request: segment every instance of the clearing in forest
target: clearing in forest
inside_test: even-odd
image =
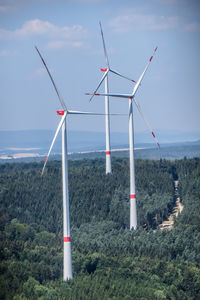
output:
[[[176,180],[175,182],[174,180],[175,192],[177,196],[176,202],[176,206],[175,204],[174,208],[171,215],[169,217],[167,221],[163,221],[162,224],[159,225],[159,227],[161,230],[168,229],[172,229],[174,224],[174,217],[177,217],[179,213],[181,213],[184,207],[184,206],[180,201],[180,197],[178,195],[178,180]]]

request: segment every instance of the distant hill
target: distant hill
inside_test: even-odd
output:
[[[38,159],[46,155],[55,132],[51,130],[28,130],[26,131],[0,131],[0,160],[6,161],[14,158],[30,160],[34,159]],[[182,158],[185,156],[190,158],[200,156],[200,134],[196,133],[192,133],[176,132],[162,131],[159,133],[161,148],[161,157],[171,159]],[[94,132],[70,131],[68,134],[68,152],[72,153],[71,158],[77,159],[88,157],[96,158],[97,157],[104,157],[105,143],[105,132]],[[159,159],[160,156],[157,150],[157,148],[149,132],[145,132],[135,133],[135,147],[140,149],[136,151],[136,157],[143,158]],[[128,149],[129,145],[128,133],[112,132],[111,135],[111,149]],[[52,150],[52,158],[61,154],[61,135],[59,135]],[[112,156],[128,156],[128,151],[113,151]]]

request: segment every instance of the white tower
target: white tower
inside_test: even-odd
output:
[[[135,175],[134,156],[134,141],[133,114],[133,110],[132,99],[129,99],[129,153],[130,173],[130,229],[134,228],[135,230],[137,227],[137,219],[136,202],[135,183]]]
[[[112,172],[111,165],[111,158],[110,141],[110,126],[109,109],[109,96],[105,96],[105,120],[106,144],[106,174],[110,173]],[[106,76],[105,81],[105,94],[107,94],[109,93],[108,86],[108,76]]]
[[[66,122],[66,118],[62,126],[62,172],[63,194],[63,243],[64,243],[63,247],[64,251],[63,266],[63,280],[68,280],[73,278],[72,271],[72,264],[71,247],[70,226],[69,202],[68,178],[68,169],[67,148],[67,143]]]

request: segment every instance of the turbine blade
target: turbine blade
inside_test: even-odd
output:
[[[110,69],[109,71],[121,77],[133,82],[136,83],[136,81],[126,76],[125,76],[114,70]]]
[[[67,114],[68,112],[68,114],[77,115],[98,115],[96,116],[101,115],[99,116],[112,115],[110,116],[114,115],[116,115],[120,116],[125,114],[107,114],[103,113],[91,112],[74,111],[68,110]]]
[[[133,98],[131,94],[111,94],[97,93],[94,94],[86,93],[86,95],[101,96],[106,96],[113,97],[122,98],[131,99]]]
[[[72,110],[68,111],[68,114],[77,115],[106,115],[102,113],[89,112],[75,111],[70,111]]]
[[[35,48],[39,55],[47,71],[52,83],[54,87],[60,102],[63,109],[66,110],[67,110],[66,106],[63,99],[62,98],[59,92],[53,79],[51,74],[50,73],[50,72],[41,54],[36,46],[35,47]]]
[[[49,157],[51,151],[57,136],[66,117],[67,113],[66,111],[65,111],[63,116],[58,126],[55,134],[53,139],[48,153],[41,173],[41,177],[43,175],[45,167]]]
[[[100,26],[101,33],[103,45],[105,58],[106,60],[107,67],[109,70],[109,62],[107,53],[105,43],[104,36],[101,24],[101,22],[99,22]]]
[[[159,149],[160,149],[160,145],[155,135],[155,134],[152,129],[142,110],[138,102],[134,99],[134,101],[138,109],[138,110],[147,126],[153,137]]]
[[[144,76],[152,60],[154,55],[157,50],[158,47],[157,46],[154,50],[153,54],[150,58],[143,72],[140,76],[134,87],[132,95],[135,96],[136,93],[138,88],[139,87]]]
[[[107,70],[104,74],[102,78],[97,87],[92,95],[92,97],[88,100],[91,101],[94,96],[94,95],[97,91],[104,80],[107,75],[109,71],[109,69],[107,69]]]

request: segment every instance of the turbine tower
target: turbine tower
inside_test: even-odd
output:
[[[111,157],[110,138],[110,127],[109,108],[109,96],[107,95],[109,92],[108,77],[108,73],[110,72],[114,74],[129,80],[133,82],[135,82],[135,81],[129,78],[110,68],[110,66],[106,49],[103,31],[102,29],[101,22],[99,22],[103,45],[104,53],[106,64],[107,67],[105,68],[101,68],[101,71],[105,73],[104,74],[100,82],[89,100],[90,102],[97,91],[105,79],[105,123],[106,143],[106,174],[111,173],[112,173],[111,161]],[[85,94],[88,95],[88,93]]]
[[[105,96],[122,98],[129,99],[129,146],[130,168],[130,229],[134,228],[135,230],[137,227],[137,214],[136,203],[135,182],[135,176],[134,155],[134,136],[133,115],[133,102],[135,103],[137,108],[139,112],[143,118],[147,126],[156,142],[157,145],[160,149],[160,144],[159,144],[153,131],[149,123],[144,115],[138,102],[136,101],[135,96],[138,89],[141,84],[143,78],[150,64],[157,49],[157,47],[156,47],[153,54],[150,58],[144,70],[140,76],[133,89],[133,90],[132,94],[99,94],[95,93],[92,95],[101,96]]]
[[[67,130],[66,117],[69,115],[104,115],[106,114],[88,112],[74,111],[68,110],[60,94],[50,73],[48,68],[37,47],[35,47],[48,73],[56,92],[63,110],[56,111],[58,112],[56,113],[62,117],[59,123],[48,153],[43,167],[41,175],[43,175],[46,164],[55,141],[60,130],[62,127],[62,178],[63,200],[63,246],[64,250],[63,269],[63,280],[65,281],[73,278],[72,267],[71,247],[70,226],[69,202],[68,174],[68,170],[67,147]]]

